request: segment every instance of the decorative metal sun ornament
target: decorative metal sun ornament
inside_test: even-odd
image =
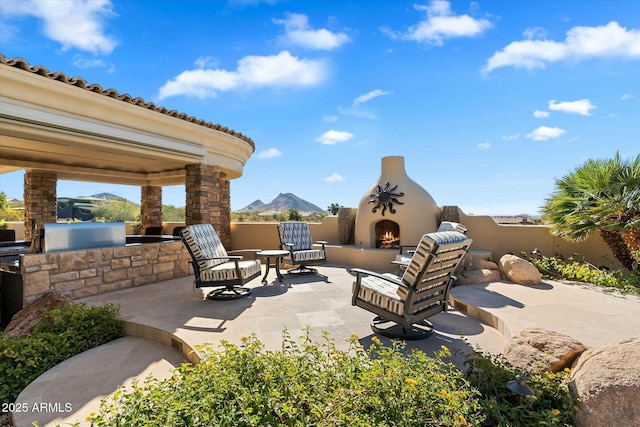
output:
[[[373,213],[376,213],[378,209],[382,208],[381,214],[384,216],[387,209],[393,214],[397,211],[394,209],[393,205],[396,204],[402,205],[403,203],[396,198],[404,196],[404,192],[397,193],[393,192],[397,189],[397,185],[390,189],[390,182],[385,182],[384,190],[379,184],[377,187],[377,192],[371,193],[370,197],[372,197],[368,203],[376,203],[372,210]]]

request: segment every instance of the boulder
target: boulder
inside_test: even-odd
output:
[[[471,262],[471,266],[468,268],[469,270],[484,269],[495,270],[499,270],[498,264],[493,261],[482,259],[475,259]]]
[[[47,292],[40,297],[31,304],[25,307],[16,313],[4,331],[6,335],[17,338],[25,335],[32,331],[42,320],[42,312],[57,309],[73,303],[70,299],[61,294],[52,292]]]
[[[640,427],[640,369],[640,338],[630,338],[604,347],[590,349],[586,351],[576,360],[572,369],[571,381],[569,385],[571,393],[580,399],[576,416],[576,426],[581,427],[621,426],[632,427]]]
[[[523,284],[539,284],[542,280],[542,276],[536,267],[528,261],[514,255],[506,254],[500,259],[499,264],[500,270],[504,278],[514,283]]]
[[[456,281],[456,285],[467,285],[487,283],[492,282],[499,281],[502,279],[499,270],[483,269],[479,269],[477,270],[467,270],[458,275],[458,280]]]
[[[503,355],[504,359],[517,368],[523,371],[534,372],[558,372],[570,366],[576,358],[587,349],[584,345],[568,335],[540,328],[525,328],[507,344]]]

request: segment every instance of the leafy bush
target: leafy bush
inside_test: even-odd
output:
[[[579,259],[577,255],[569,258],[568,262],[559,256],[555,257],[547,257],[543,256],[533,257],[523,252],[522,256],[534,264],[544,277],[555,279],[563,279],[589,283],[599,286],[615,288],[624,292],[640,295],[640,275],[634,274],[626,276],[621,271],[611,271],[599,269],[590,264]]]
[[[131,221],[135,221],[136,217],[140,215],[140,206],[125,200],[115,200],[111,201],[104,201],[99,203],[92,211],[94,218],[108,222]]]
[[[563,426],[574,426],[577,401],[569,392],[568,386],[570,374],[570,370],[554,373],[546,372],[527,375],[527,384],[535,394],[530,397],[523,397],[514,393],[506,386],[507,382],[513,380],[518,372],[508,363],[501,360],[499,356],[486,355],[476,351],[466,356],[465,361],[467,368],[465,376],[472,386],[478,390],[480,394],[479,402],[483,409],[484,421],[482,425],[489,427],[521,427],[542,425]]]
[[[0,220],[7,221],[7,222],[20,221],[24,220],[24,211],[15,209],[9,208],[4,209],[0,208]]]
[[[123,336],[122,327],[118,307],[111,305],[96,307],[88,307],[83,304],[72,304],[59,309],[43,312],[43,322],[29,334],[19,339],[0,334],[0,369],[2,380],[0,384],[0,402],[13,402],[26,386],[51,367],[77,354]]]
[[[308,330],[300,344],[285,331],[282,350],[266,352],[255,336],[245,338],[239,347],[222,341],[222,351],[214,351],[210,345],[199,349],[204,356],[199,365],[184,364],[176,370],[171,378],[161,381],[150,377],[141,385],[136,383],[130,392],[120,388],[113,397],[102,401],[100,413],[89,418],[93,426],[143,425],[148,426],[348,426],[446,426],[481,425],[482,416],[477,393],[452,364],[442,361],[449,353],[445,346],[431,358],[421,351],[414,351],[407,355],[398,342],[387,348],[374,336],[374,345],[365,350],[353,336],[348,351],[338,350],[325,332],[322,343],[312,343]]]

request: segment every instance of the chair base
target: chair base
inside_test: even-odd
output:
[[[426,320],[422,320],[412,325],[409,329],[405,328],[401,325],[377,315],[371,322],[371,328],[374,333],[393,339],[412,340],[420,340],[428,338],[434,332],[432,324]]]
[[[215,300],[231,300],[243,298],[249,296],[251,293],[251,289],[245,287],[237,286],[228,287],[217,289],[211,291],[206,295],[206,299]]]
[[[305,266],[301,266],[287,270],[288,275],[289,274],[318,274],[318,273],[317,269]]]

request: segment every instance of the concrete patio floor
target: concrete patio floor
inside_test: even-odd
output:
[[[86,415],[98,409],[101,398],[114,392],[119,384],[130,384],[133,378],[143,379],[151,373],[157,378],[167,378],[174,367],[194,357],[190,350],[203,343],[219,343],[222,339],[238,344],[242,338],[255,333],[267,349],[275,350],[281,347],[283,329],[288,330],[295,339],[309,326],[313,339],[319,339],[326,330],[339,348],[346,349],[350,335],[357,335],[361,344],[369,347],[373,334],[368,324],[374,315],[350,304],[353,278],[346,266],[319,266],[319,272],[327,278],[314,275],[293,276],[285,274],[284,284],[274,282],[275,272],[270,272],[268,285],[263,286],[258,277],[248,284],[253,290],[251,297],[232,301],[203,300],[206,289],[193,290],[191,276],[90,297],[79,301],[90,305],[119,304],[127,336],[69,359],[44,374],[25,389],[16,401],[30,408],[41,403],[58,403],[61,410],[14,412],[15,427],[32,426],[33,420],[44,426],[76,422],[86,426]],[[571,335],[589,347],[604,345],[639,334],[640,328],[640,297],[604,291],[593,286],[547,281],[541,285],[524,286],[501,282],[452,288],[451,298],[456,308],[430,318],[437,331],[426,340],[407,342],[407,349],[417,348],[431,354],[445,344],[454,354],[450,360],[462,368],[463,356],[454,350],[466,353],[474,348],[493,354],[501,353],[509,338],[525,327],[542,327]]]

